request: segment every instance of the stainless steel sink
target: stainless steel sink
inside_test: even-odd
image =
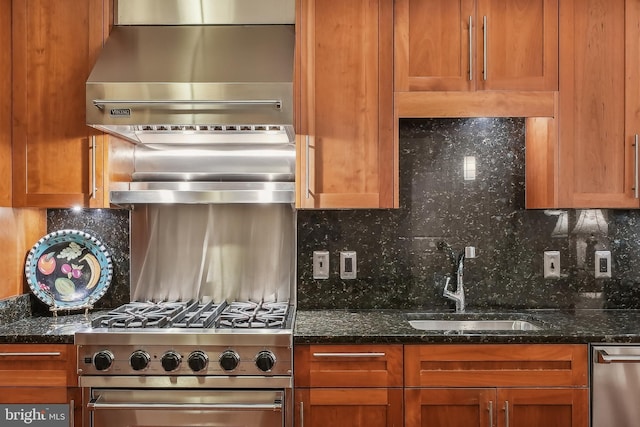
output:
[[[436,331],[461,330],[466,331],[534,331],[542,328],[530,322],[521,320],[410,320],[409,323],[414,329]]]
[[[415,329],[429,331],[466,331],[470,332],[477,331],[534,331],[544,329],[543,323],[533,319],[530,315],[518,313],[411,313],[407,315],[407,319],[411,327]]]

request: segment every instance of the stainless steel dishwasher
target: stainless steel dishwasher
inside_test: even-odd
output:
[[[591,427],[635,427],[640,425],[640,344],[632,345],[592,345],[591,350]]]

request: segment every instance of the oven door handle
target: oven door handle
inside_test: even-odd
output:
[[[86,404],[89,410],[115,409],[136,410],[147,410],[151,409],[158,410],[172,410],[176,409],[187,410],[230,411],[262,411],[266,410],[281,411],[283,406],[281,401],[276,401],[272,404],[256,403],[244,403],[240,404],[226,403],[206,403],[192,404],[168,403],[99,403],[100,397],[91,400]]]

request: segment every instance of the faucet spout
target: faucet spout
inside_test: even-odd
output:
[[[465,298],[464,281],[463,277],[464,275],[464,269],[465,253],[464,251],[456,257],[451,247],[442,241],[438,246],[439,249],[447,251],[452,261],[455,264],[456,286],[455,292],[450,289],[451,275],[446,277],[446,280],[443,292],[444,297],[454,301],[456,305],[456,312],[464,312],[466,304]]]

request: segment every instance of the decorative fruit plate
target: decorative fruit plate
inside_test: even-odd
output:
[[[35,244],[28,254],[25,266],[25,271],[28,284],[36,297],[51,307],[52,311],[63,309],[67,310],[89,308],[105,294],[111,282],[113,274],[113,267],[111,258],[106,248],[98,239],[87,233],[75,230],[59,230],[46,235]]]

